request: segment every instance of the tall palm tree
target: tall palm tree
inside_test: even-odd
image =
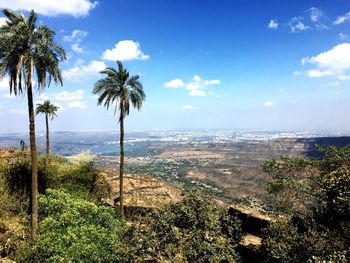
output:
[[[47,85],[48,87],[53,79],[56,84],[62,85],[62,77],[59,62],[66,58],[64,50],[59,45],[54,42],[55,33],[51,29],[44,25],[36,25],[37,19],[36,13],[32,10],[27,18],[21,13],[16,13],[5,8],[2,12],[7,20],[5,24],[0,29],[0,79],[7,75],[9,76],[9,82],[10,92],[16,95],[27,92],[30,142],[32,175],[31,176],[31,232],[32,238],[36,237],[38,226],[38,206],[37,193],[38,189],[37,162],[37,155],[35,135],[35,123],[33,101],[33,78],[36,79],[38,90],[43,88]]]
[[[37,116],[40,112],[41,113],[45,114],[46,126],[46,161],[48,160],[50,148],[49,139],[49,123],[48,121],[49,117],[52,119],[58,115],[56,113],[59,109],[59,107],[54,105],[53,103],[52,105],[48,99],[41,104],[37,104],[36,113]]]
[[[117,61],[118,69],[108,67],[99,73],[104,75],[105,77],[97,81],[94,86],[93,94],[98,95],[98,105],[103,104],[108,110],[110,106],[114,107],[114,115],[119,109],[120,138],[120,171],[119,175],[120,181],[120,213],[122,218],[124,218],[123,187],[124,159],[124,120],[127,115],[129,115],[129,109],[131,105],[138,110],[141,110],[142,104],[146,97],[138,75],[129,77],[129,72],[124,68],[121,61]]]

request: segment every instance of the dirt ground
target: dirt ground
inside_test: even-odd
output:
[[[153,207],[158,207],[167,204],[172,203],[176,203],[182,199],[182,193],[181,189],[170,185],[166,183],[150,177],[143,176],[132,174],[124,174],[124,204],[130,206]],[[103,172],[106,177],[112,188],[112,192],[110,202],[114,202],[114,199],[119,197],[119,176],[111,176],[119,172],[111,170]]]

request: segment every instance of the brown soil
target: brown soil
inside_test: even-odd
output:
[[[175,203],[182,199],[181,189],[169,185],[165,182],[149,177],[132,174],[124,174],[124,204],[128,206],[151,207],[159,207],[166,204]],[[114,170],[102,172],[106,177],[112,188],[112,192],[110,200],[107,200],[108,203],[113,204],[114,203],[114,199],[119,197],[119,176],[113,176],[111,175],[118,173]]]
[[[28,157],[30,156],[30,152],[29,151],[13,150],[4,149],[0,149],[0,159],[9,159],[21,157]]]
[[[222,159],[226,157],[222,154],[216,152],[201,150],[202,151],[188,150],[179,150],[175,151],[169,150],[170,151],[166,151],[159,155],[162,158],[166,158],[187,159]]]

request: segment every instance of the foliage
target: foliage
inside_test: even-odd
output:
[[[323,256],[325,257],[320,257],[312,256],[312,258],[308,260],[308,263],[347,263],[349,262],[346,256],[346,251],[336,251],[329,255]]]
[[[272,176],[272,180],[268,186],[268,190],[272,197],[274,205],[285,212],[300,213],[306,212],[312,213],[316,216],[330,217],[330,220],[337,221],[350,217],[350,147],[339,148],[333,147],[318,148],[325,154],[321,159],[310,159],[282,157],[279,161],[274,160],[266,162],[263,166],[264,171],[268,173]]]
[[[123,246],[119,248],[118,252],[123,256],[125,262],[142,262],[146,260],[151,260],[155,262],[235,262],[239,260],[238,254],[235,249],[241,238],[241,232],[240,223],[238,219],[234,217],[229,217],[224,210],[213,203],[196,196],[191,195],[179,203],[167,206],[160,210],[156,210],[150,214],[140,223],[132,226],[123,234]]]
[[[75,197],[86,199],[99,202],[104,198],[109,197],[111,190],[109,185],[104,178],[100,175],[93,162],[93,157],[89,155],[84,154],[70,157],[69,160],[58,157],[50,157],[50,162],[48,162],[48,187],[56,189],[66,189],[69,193]]]
[[[98,105],[103,104],[108,110],[110,106],[115,107],[115,112],[119,106],[120,113],[119,121],[123,120],[129,114],[130,104],[136,109],[141,110],[142,104],[146,97],[141,83],[138,75],[133,76],[129,76],[128,70],[124,69],[123,65],[121,61],[117,61],[118,69],[108,67],[100,73],[106,76],[98,81],[94,84],[93,94],[98,95]]]
[[[44,158],[39,158],[39,168],[38,172],[39,178],[39,193],[44,193],[46,188],[61,189],[63,188],[76,197],[87,199],[98,202],[110,195],[111,189],[105,178],[99,174],[93,163],[91,158],[85,157],[84,158],[76,157],[69,159],[68,161],[64,158],[56,156],[51,156],[47,166]],[[31,188],[31,166],[29,158],[16,158],[8,164],[3,164],[0,170],[0,176],[2,173],[3,182],[9,194],[16,195],[23,201],[29,196]]]
[[[334,217],[346,218],[350,216],[350,166],[342,166],[336,170],[324,175],[321,182],[322,192],[324,195],[326,200],[327,206],[329,212],[328,214]]]
[[[280,220],[280,221],[273,223],[266,231],[263,244],[263,252],[266,262],[308,262],[317,258],[326,258],[334,254],[341,253],[345,255],[346,250],[348,249],[346,243],[338,236],[334,236],[334,233],[324,228],[314,225],[314,222],[308,222],[303,224],[302,226],[297,224],[291,220]]]
[[[105,77],[97,81],[94,86],[93,94],[98,95],[97,105],[103,104],[108,110],[110,106],[114,107],[114,115],[119,107],[120,143],[120,154],[119,173],[120,183],[119,181],[120,189],[119,198],[120,208],[120,212],[122,219],[124,216],[124,195],[123,191],[124,157],[124,118],[129,115],[130,105],[138,110],[140,110],[146,97],[138,75],[130,76],[128,70],[124,69],[122,62],[117,60],[118,68],[108,67],[99,73],[102,73]]]
[[[31,191],[31,161],[27,158],[19,158],[10,163],[3,169],[3,173],[4,183],[10,193],[15,193],[19,195],[17,196],[23,195],[22,199],[28,197]],[[39,193],[44,193],[46,188],[46,178],[45,171],[43,166],[39,166],[38,175],[38,187]]]
[[[313,175],[318,172],[318,171],[313,160],[297,157],[293,157],[281,156],[280,160],[274,160],[266,161],[263,166],[263,170],[271,176],[272,176],[272,180],[267,185],[267,190],[269,194],[267,199],[267,203],[279,211],[287,213],[297,213],[308,214],[312,208],[311,206],[316,203],[316,195],[320,190],[317,185],[317,178]]]
[[[65,191],[48,189],[46,195],[41,195],[39,199],[40,227],[40,232],[38,237],[21,251],[19,258],[19,262],[112,262],[116,260],[116,255],[113,250],[119,239],[118,230],[119,232],[122,224],[118,220],[118,215],[114,209],[96,205],[87,201],[75,199]]]
[[[33,238],[36,236],[38,227],[38,201],[37,197],[38,191],[38,178],[37,155],[35,143],[35,122],[33,102],[33,79],[35,79],[37,88],[42,90],[45,86],[49,86],[52,80],[57,84],[63,85],[61,71],[58,63],[66,58],[64,50],[54,40],[55,33],[48,27],[42,24],[37,25],[37,14],[31,9],[27,18],[21,13],[17,13],[7,9],[3,9],[2,12],[7,21],[0,27],[0,80],[8,74],[10,93],[17,95],[26,92],[28,101],[29,132],[31,153],[31,187],[31,233]]]
[[[52,119],[58,115],[56,113],[59,109],[59,107],[53,104],[48,100],[47,100],[40,104],[37,104],[36,113],[37,116],[40,113],[42,113],[46,115],[46,116],[50,116],[51,118]]]
[[[31,78],[33,71],[36,73],[37,84],[39,88],[43,88],[53,80],[57,83],[62,85],[62,78],[58,63],[66,58],[63,48],[54,42],[55,33],[51,29],[44,25],[36,25],[37,19],[36,13],[32,10],[27,18],[21,13],[17,13],[4,8],[3,13],[8,22],[4,25],[0,27],[0,72],[2,76],[8,73],[10,81],[10,91],[16,94],[23,92],[22,81],[24,81],[25,87],[31,86]]]
[[[270,262],[344,262],[350,259],[350,172],[350,147],[337,148],[333,147],[318,148],[324,155],[318,159],[310,159],[282,157],[279,161],[274,160],[266,162],[262,168],[273,177],[268,188],[273,205],[279,209],[292,215],[294,220],[298,215],[297,223],[292,220],[272,224],[266,234],[265,253]]]

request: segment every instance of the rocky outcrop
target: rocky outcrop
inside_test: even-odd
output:
[[[267,228],[270,224],[274,222],[280,218],[279,216],[275,216],[254,210],[251,208],[241,205],[233,205],[229,207],[228,213],[231,215],[236,216],[242,221],[242,229],[244,236],[242,240],[239,245],[238,249],[243,262],[251,263],[258,262],[263,262],[260,254],[260,249],[262,245],[262,235],[263,229]]]

